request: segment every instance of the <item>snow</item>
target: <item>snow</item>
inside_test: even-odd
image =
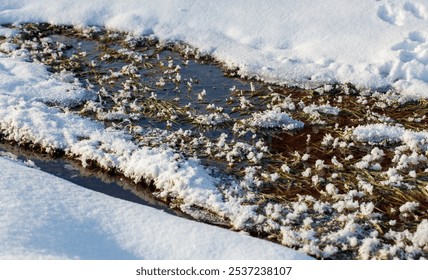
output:
[[[428,138],[428,131],[415,131],[398,126],[394,125],[380,124],[370,124],[368,125],[359,125],[354,129],[353,134],[356,140],[363,142],[374,143],[378,143],[386,141],[390,143],[401,143],[405,144],[411,148],[415,148],[415,146],[421,146],[425,151],[427,148],[425,143]]]
[[[201,115],[197,116],[195,120],[198,124],[210,126],[215,126],[223,123],[228,122],[231,120],[230,116],[226,113],[216,113],[218,112],[210,114],[205,115]]]
[[[148,0],[142,1],[125,0],[121,1],[105,0],[84,1],[46,0],[24,0],[20,1],[2,1],[0,8],[0,23],[44,22],[83,26],[96,25],[118,30],[129,31],[137,35],[153,35],[164,41],[181,41],[212,55],[230,67],[239,67],[239,74],[258,78],[272,82],[295,84],[306,87],[313,87],[318,85],[350,82],[360,88],[379,89],[394,89],[409,98],[428,98],[428,3],[424,0],[354,0],[345,2],[340,0],[314,1],[273,0],[266,2],[251,0],[206,2],[189,0],[153,2]]]
[[[31,63],[18,59],[7,57],[0,55],[0,95],[5,97],[23,101],[41,101],[46,103],[55,104],[74,105],[83,101],[93,99],[96,94],[80,87],[79,82],[73,80],[73,83],[65,83],[60,81],[65,79],[64,75],[59,74],[57,77],[50,75],[47,71],[45,66],[37,63]],[[25,60],[25,55],[20,58]],[[37,87],[37,91],[31,90]]]
[[[404,212],[410,212],[414,211],[418,206],[419,208],[419,203],[415,202],[406,202],[404,205],[400,206],[399,210],[403,213]]]
[[[7,37],[11,37],[17,34],[18,32],[11,29],[2,27],[0,25],[0,36]]]
[[[314,88],[314,95],[323,99],[324,93],[343,87],[346,94],[354,94],[352,86],[334,83],[353,83],[357,88],[382,91],[392,90],[385,97],[401,94],[400,102],[410,99],[428,98],[428,3],[424,1],[380,0],[324,1],[218,1],[211,3],[191,0],[154,2],[148,1],[82,1],[46,0],[0,1],[0,23],[45,22],[81,26],[95,25],[158,38],[162,41],[184,42],[197,52],[208,53],[232,69],[239,67],[238,74],[270,82]],[[41,63],[30,62],[30,52],[9,41],[0,45],[0,50],[10,54],[0,54],[0,133],[3,139],[16,143],[39,147],[48,152],[62,151],[67,156],[79,160],[84,167],[95,164],[107,171],[112,170],[137,182],[145,181],[156,186],[155,195],[160,199],[176,201],[181,210],[198,218],[211,214],[235,230],[245,230],[262,225],[277,232],[282,243],[318,257],[328,257],[343,249],[328,241],[342,243],[345,237],[352,248],[358,246],[360,258],[371,258],[382,245],[395,257],[396,245],[386,246],[376,231],[360,234],[349,211],[356,211],[369,218],[377,215],[373,204],[356,200],[363,192],[351,191],[341,194],[338,184],[327,184],[325,191],[334,200],[333,204],[302,198],[292,204],[292,211],[272,209],[273,216],[285,215],[286,219],[279,223],[263,214],[263,209],[253,199],[252,186],[260,186],[264,179],[275,181],[280,174],[264,172],[258,177],[261,166],[246,167],[242,181],[202,165],[196,156],[188,158],[166,145],[154,148],[140,145],[128,134],[72,112],[68,107],[84,104],[87,110],[96,112],[95,93],[83,87],[71,73],[51,74]],[[169,216],[156,210],[103,196],[86,190],[4,159],[0,159],[2,173],[0,213],[0,258],[254,258],[254,252],[261,258],[282,258],[307,257],[269,243],[253,243],[241,235]],[[366,124],[345,129],[345,138],[377,146],[353,165],[360,169],[377,170],[384,180],[380,184],[412,188],[406,182],[408,176],[417,178],[421,172],[407,169],[427,161],[428,131],[401,125],[390,118],[379,117],[376,124]],[[260,112],[250,110],[249,119],[235,119],[214,104],[208,104],[206,109],[214,113],[195,116],[195,122],[202,126],[213,126],[235,122],[233,132],[245,133],[255,128],[297,130],[309,124],[294,119],[295,103],[288,98]],[[312,207],[318,214],[328,213],[330,207],[342,215],[338,218],[349,222],[349,228],[321,237],[310,226],[315,221],[305,220],[303,227],[297,231],[287,225],[302,218]],[[215,156],[225,158],[230,166],[242,160],[259,163],[268,149],[237,141],[229,145],[227,134],[222,134],[216,145],[222,151]],[[406,239],[413,243],[404,249],[410,255],[426,246],[427,220],[421,220],[414,234],[407,231],[386,233],[397,244]],[[322,101],[323,105],[313,104],[306,106],[302,100],[298,105],[309,118],[311,124],[323,124],[320,115],[339,116],[340,109]],[[316,185],[326,180],[320,174],[331,167],[328,160],[314,159],[316,165],[308,167],[309,153],[300,157],[305,169],[300,174]],[[115,120],[127,117],[127,113],[119,109],[97,115],[99,120]],[[326,133],[321,145],[346,148],[347,142]],[[398,210],[406,217],[419,210],[418,202],[406,202]],[[384,159],[386,143],[396,146],[390,169]],[[256,109],[249,100],[240,95],[240,109]],[[369,183],[357,178],[362,189],[371,194],[374,187]],[[17,32],[0,26],[0,37],[11,37]],[[170,73],[178,80],[182,79],[171,59]],[[345,165],[333,157],[330,162],[340,170]],[[117,75],[136,72],[134,68],[126,66]],[[282,172],[293,174],[293,170],[284,162]],[[154,132],[148,128],[137,127],[142,135]],[[202,102],[207,93],[204,89],[197,97]],[[170,236],[171,227],[178,234],[177,239]],[[360,97],[361,104],[367,104],[367,99]],[[354,155],[348,155],[344,161],[350,161]],[[374,98],[384,95],[376,91]],[[211,148],[207,146],[206,154],[211,154]],[[328,246],[319,247],[320,240]],[[203,141],[202,135],[193,142]],[[256,91],[251,81],[250,91]],[[161,77],[158,84],[166,84]],[[80,244],[91,244],[86,249]]]
[[[103,194],[88,190],[56,177],[7,158],[0,157],[1,180],[0,185],[0,259],[152,259],[310,259],[305,255],[273,243],[205,224],[196,222],[170,215],[160,210],[110,197]]]
[[[304,124],[303,122],[292,119],[287,113],[283,112],[277,107],[276,108],[262,112],[257,112],[252,114],[252,118],[247,121],[249,126],[267,128],[280,128],[284,130],[293,130],[303,128]]]
[[[340,109],[336,107],[334,107],[327,105],[322,105],[318,106],[318,105],[313,104],[303,108],[303,111],[308,114],[312,114],[321,113],[326,114],[333,115],[337,116],[340,112]]]
[[[428,220],[423,220],[418,226],[418,227],[414,235],[413,236],[413,243],[414,243],[422,247],[423,245],[428,243]]]

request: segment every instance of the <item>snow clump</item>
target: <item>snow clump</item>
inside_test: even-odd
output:
[[[263,112],[259,112],[253,113],[252,118],[247,120],[249,126],[264,128],[277,128],[285,130],[291,130],[300,129],[304,127],[304,123],[300,121],[292,119],[288,114],[279,110],[279,108],[275,108],[271,110],[267,110]]]

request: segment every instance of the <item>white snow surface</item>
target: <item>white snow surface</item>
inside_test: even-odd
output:
[[[81,187],[36,169],[30,168],[6,158],[0,158],[0,167],[2,179],[0,183],[0,259],[145,259],[310,259],[310,257],[280,245],[216,227],[180,218],[150,207],[113,198]]]
[[[406,129],[400,126],[384,124],[370,124],[368,125],[360,125],[355,128],[353,132],[353,135],[355,139],[362,142],[375,143],[385,142],[392,143],[400,143],[404,144],[413,150],[420,149],[424,151],[428,150],[428,130],[416,131]]]
[[[193,1],[189,0],[176,1],[124,0],[120,1],[106,0],[77,0],[73,1],[59,0],[1,0],[0,5],[0,23],[45,22],[57,24],[69,24],[81,26],[96,25],[118,30],[129,31],[137,35],[153,35],[165,41],[183,41],[204,52],[211,54],[231,67],[239,67],[241,76],[254,76],[267,81],[311,87],[326,83],[342,83],[351,82],[361,88],[380,89],[392,88],[411,98],[428,97],[428,1],[424,0],[309,0],[272,0],[268,1],[246,0]]]
[[[287,113],[281,112],[279,108],[274,108],[274,109],[261,112],[253,113],[251,118],[247,121],[250,126],[266,128],[280,128],[284,130],[293,130],[303,128],[304,124],[303,122],[292,119]]]
[[[0,97],[11,98],[24,102],[29,101],[39,101],[54,104],[61,104],[67,106],[73,105],[95,97],[95,93],[83,89],[77,81],[71,83],[61,82],[62,75],[51,76],[44,65],[36,63],[30,63],[23,60],[27,57],[25,53],[19,53],[21,57],[10,57],[0,54]],[[33,90],[37,87],[37,91]]]

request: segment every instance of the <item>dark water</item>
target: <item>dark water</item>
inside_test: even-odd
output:
[[[139,96],[134,96],[126,101],[130,103],[140,98],[148,98],[151,92],[155,93],[158,99],[171,102],[180,109],[189,105],[193,114],[208,114],[207,105],[212,104],[223,109],[223,112],[236,119],[240,119],[245,116],[233,110],[239,103],[237,95],[242,94],[247,95],[252,87],[260,92],[267,91],[267,85],[260,82],[227,76],[220,66],[212,62],[205,63],[201,60],[189,59],[184,58],[182,54],[172,50],[159,48],[151,45],[147,47],[137,47],[131,50],[140,55],[145,55],[144,63],[149,63],[154,66],[148,69],[138,66],[138,73],[142,78],[137,82],[141,82],[140,86],[148,86],[151,90]],[[111,73],[120,71],[122,67],[132,65],[132,61],[121,58],[109,60],[100,60],[101,54],[111,51],[123,50],[123,43],[115,42],[106,43],[94,40],[80,38],[68,35],[55,34],[48,37],[55,42],[65,44],[71,48],[63,53],[67,57],[81,53],[86,53],[80,64],[82,68],[80,72],[73,73],[80,79],[83,84],[90,81],[95,91],[101,90],[97,79],[101,75],[107,75]],[[230,129],[221,126],[213,127],[197,127],[181,117],[177,119],[173,128],[167,127],[165,121],[152,116],[146,115],[134,123],[145,127],[153,127],[172,130],[185,129],[199,130],[211,138],[216,138],[222,133],[231,133]],[[102,84],[112,95],[123,89],[123,84],[130,77],[126,75],[118,78],[113,84]],[[166,66],[171,62],[175,66],[180,66],[179,72],[182,81],[174,82],[170,79],[177,74],[164,72],[172,69]],[[124,100],[110,102],[105,99],[104,108],[112,108]],[[93,69],[87,65],[90,60],[96,62],[96,71],[98,75],[92,75]],[[250,101],[261,110],[263,106],[256,97]],[[166,81],[164,86],[155,86],[161,77]],[[202,100],[198,100],[198,94],[206,90],[206,95]],[[232,96],[236,97],[233,101],[227,100]]]

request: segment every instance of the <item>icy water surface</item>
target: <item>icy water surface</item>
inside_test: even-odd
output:
[[[187,158],[198,158],[219,181],[235,180],[240,189],[235,193],[239,207],[252,206],[249,216],[243,225],[232,222],[234,217],[219,216],[208,204],[186,209],[198,219],[227,226],[278,242],[320,258],[353,259],[376,258],[380,259],[428,257],[427,245],[420,243],[419,236],[424,234],[424,220],[428,219],[428,153],[424,134],[427,126],[428,101],[424,100],[404,100],[393,92],[383,93],[357,89],[351,85],[323,85],[318,88],[307,90],[263,83],[254,79],[238,78],[236,70],[228,69],[214,59],[184,44],[159,42],[155,38],[139,37],[97,28],[75,29],[71,27],[29,24],[20,27],[21,33],[9,42],[29,51],[29,59],[46,64],[50,71],[66,79],[77,77],[82,85],[95,92],[98,98],[73,107],[55,106],[103,123],[107,127],[127,132],[138,145],[146,147],[168,147]],[[392,141],[387,136],[374,141],[354,132],[366,124],[376,124],[383,128],[398,127],[407,133],[405,137]],[[118,190],[116,186],[107,185],[97,189],[108,194],[130,200],[156,192],[156,187],[137,183],[123,188],[133,190],[132,194]],[[75,168],[64,169],[64,163],[46,164],[39,160],[36,164],[51,173],[71,178],[76,175]],[[169,197],[162,200],[171,207],[180,207],[180,202]],[[102,174],[108,180],[117,180],[121,175]],[[78,183],[91,185],[91,175]],[[157,202],[148,195],[147,201],[156,206]]]

